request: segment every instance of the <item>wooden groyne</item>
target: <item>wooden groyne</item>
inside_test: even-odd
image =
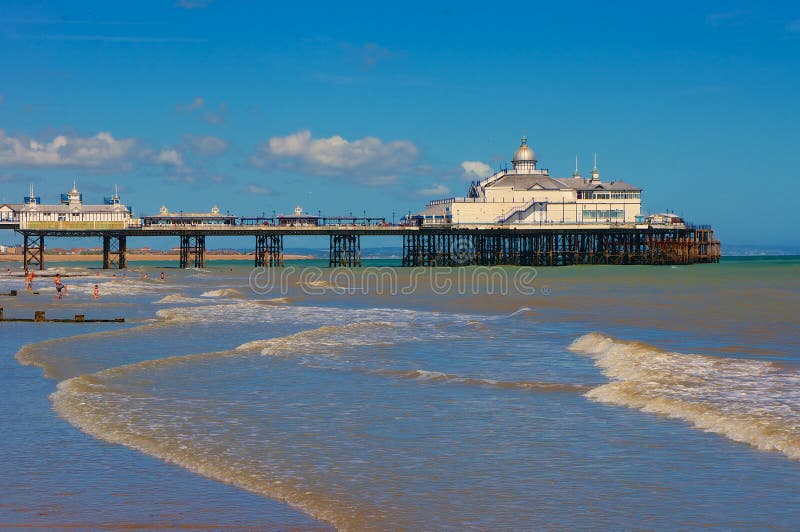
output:
[[[86,319],[84,314],[75,314],[73,318],[46,318],[46,314],[45,311],[34,311],[34,318],[6,318],[4,315],[4,309],[0,306],[0,322],[34,322],[77,323],[124,323],[124,318],[102,319]]]

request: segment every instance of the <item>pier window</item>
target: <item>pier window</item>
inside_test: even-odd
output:
[[[607,210],[586,210],[582,211],[582,222],[588,222],[618,221],[624,218],[624,210],[620,209],[609,209]]]
[[[641,191],[617,191],[613,192],[599,191],[578,191],[577,196],[578,199],[583,199],[587,200],[596,199],[640,199],[641,195]]]

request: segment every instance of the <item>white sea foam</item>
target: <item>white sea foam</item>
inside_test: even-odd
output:
[[[570,347],[572,351],[592,356],[611,382],[592,389],[586,395],[593,400],[625,406],[685,420],[702,430],[713,432],[766,451],[778,451],[793,459],[800,459],[800,372],[779,367],[767,361],[723,358],[665,351],[643,343],[619,340],[599,333],[593,333],[577,338]]]
[[[104,276],[93,279],[84,279],[77,282],[73,282],[68,278],[63,281],[67,288],[69,293],[93,296],[94,286],[97,285],[100,296],[140,295],[157,293],[162,288],[158,281],[150,281],[131,278],[116,278],[110,279]],[[48,281],[46,287],[52,286],[52,281]]]
[[[182,294],[170,294],[154,302],[156,304],[208,304],[208,299],[195,298],[189,297]]]
[[[522,307],[507,315],[499,316],[490,319],[500,320],[507,319],[521,315],[530,314],[537,312],[529,307]]]
[[[225,298],[238,297],[242,297],[242,292],[235,288],[222,288],[224,289],[219,289],[203,292],[200,297],[210,298],[214,298],[218,297]]]
[[[293,306],[265,303],[261,301],[239,300],[225,300],[203,299],[210,304],[160,309],[156,315],[164,319],[188,322],[207,323],[222,323],[226,322],[262,324],[271,323],[289,323],[314,327],[322,325],[345,325],[351,323],[373,321],[403,324],[411,321],[437,323],[445,320],[449,323],[456,322],[467,322],[476,317],[466,315],[450,316],[446,317],[437,313],[384,308],[346,309],[318,306]]]
[[[243,351],[260,350],[261,354],[272,356],[285,356],[312,354],[323,354],[334,357],[345,349],[366,345],[393,345],[394,339],[389,337],[388,331],[397,325],[387,322],[363,321],[341,325],[330,325],[324,326],[283,337],[253,341],[240,345],[236,350]]]

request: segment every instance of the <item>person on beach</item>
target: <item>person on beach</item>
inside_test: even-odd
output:
[[[34,273],[35,272],[26,270],[25,273],[25,286],[27,291],[31,291],[33,290],[32,285],[34,277]]]
[[[61,274],[56,274],[54,281],[55,286],[57,291],[57,299],[61,300],[62,296],[62,290],[66,295],[67,290],[61,279]]]

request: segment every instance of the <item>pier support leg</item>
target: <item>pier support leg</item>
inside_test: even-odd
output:
[[[403,256],[402,265],[405,267],[410,267],[421,266],[423,262],[422,255],[422,237],[417,233],[403,234]]]
[[[35,269],[44,270],[44,248],[45,250],[44,237],[42,234],[35,234],[23,233],[23,266],[24,270]]]
[[[283,235],[256,235],[255,260],[255,267],[278,267],[284,265],[283,244]]]
[[[459,266],[472,265],[488,266],[511,265],[538,266],[558,266],[583,264],[632,265],[689,264],[720,261],[720,245],[709,226],[687,228],[607,229],[554,230],[544,229],[528,232],[485,230],[470,232],[416,232],[403,235],[402,266]],[[345,265],[346,244],[331,240],[331,265]]]
[[[205,235],[180,235],[180,268],[186,269],[190,267],[201,268],[205,268]]]
[[[127,250],[126,243],[126,235],[103,235],[103,269],[122,269],[126,268],[126,254]]]
[[[363,264],[361,263],[360,242],[360,235],[334,234],[330,236],[329,259],[329,267],[359,267]]]

